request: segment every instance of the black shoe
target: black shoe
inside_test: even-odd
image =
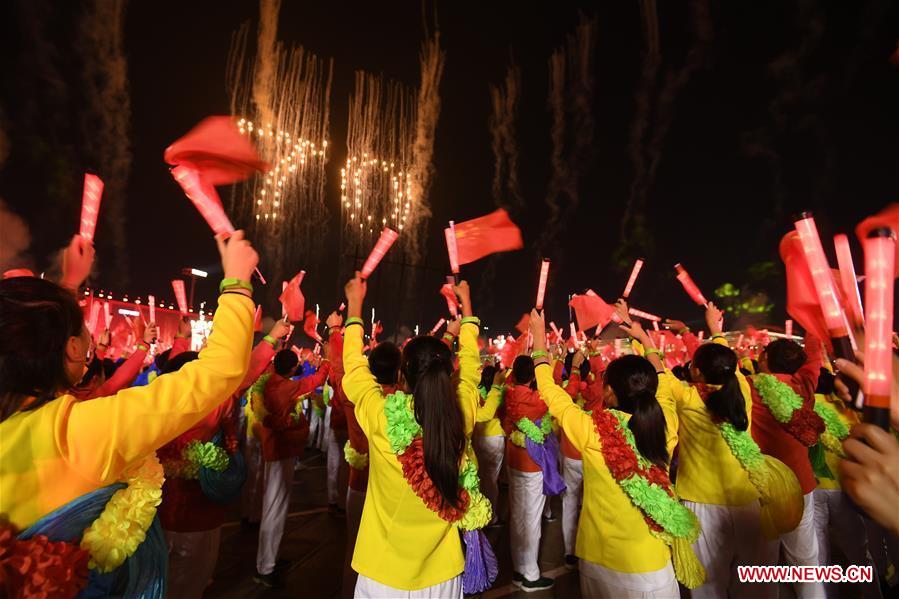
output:
[[[513,572],[513,583],[516,583],[516,587],[518,582],[519,583],[520,583],[525,580],[523,575],[517,572]]]
[[[288,571],[295,563],[291,560],[280,558],[276,560],[274,572],[279,574]]]
[[[269,574],[261,574],[257,571],[253,577],[254,582],[268,588],[273,588],[275,589],[282,588],[283,584],[279,577],[273,572]]]
[[[565,563],[567,567],[572,568],[576,568],[578,564],[578,558],[574,555],[569,554],[565,556]]]
[[[546,577],[542,576],[535,581],[524,579],[520,582],[515,582],[513,579],[513,584],[519,587],[522,591],[530,593],[531,592],[536,592],[551,589],[554,585],[554,580]]]

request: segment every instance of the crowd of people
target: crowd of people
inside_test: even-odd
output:
[[[777,597],[777,582],[745,582],[740,566],[827,566],[835,563],[832,547],[841,550],[847,564],[870,567],[873,577],[853,584],[859,595],[871,599],[899,586],[899,412],[892,410],[892,433],[860,421],[848,387],[863,380],[860,365],[828,356],[823,339],[767,339],[750,347],[725,336],[723,314],[712,302],[705,307],[705,331],[692,331],[681,321],[667,320],[663,331],[644,329],[622,298],[615,306],[615,319],[628,343],[570,339],[546,328],[542,311],[534,309],[512,352],[487,352],[479,346],[480,326],[466,281],[452,285],[461,313],[442,330],[397,344],[366,339],[362,317],[367,284],[358,272],[346,285],[346,314],[330,313],[320,352],[299,354],[287,345],[292,325],[279,319],[255,345],[252,277],[259,257],[241,231],[217,238],[224,274],[211,331],[201,351],[191,351],[189,324],[183,324],[170,347],[162,347],[156,323],[140,324],[125,359],[108,359],[109,335],[90,336],[77,297],[94,261],[92,243],[77,235],[65,251],[62,280],[54,283],[19,270],[4,275],[0,290],[0,589],[9,597],[127,596],[201,598],[216,569],[221,531],[229,506],[238,506],[246,526],[259,526],[255,581],[270,588],[283,585],[278,558],[297,461],[312,444],[326,452],[328,507],[347,518],[347,561],[358,597],[459,597],[481,593],[497,580],[498,563],[484,529],[508,528],[514,585],[527,592],[549,589],[555,583],[540,570],[541,536],[551,497],[561,495],[564,563],[578,574],[583,597]],[[793,584],[798,597],[837,597],[843,585],[810,581]],[[503,486],[508,488],[508,511],[498,509]]]

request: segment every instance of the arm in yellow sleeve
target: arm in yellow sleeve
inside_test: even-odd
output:
[[[370,371],[368,361],[362,352],[363,344],[363,327],[358,325],[350,325],[345,330],[344,334],[343,357],[344,375],[341,383],[348,401],[354,404],[354,410],[358,421],[367,434],[368,432],[367,404],[369,399],[382,395],[381,388],[377,381]]]
[[[470,434],[473,429],[477,411],[480,401],[480,395],[477,387],[480,381],[480,366],[479,351],[477,343],[479,328],[476,324],[470,322],[462,325],[459,335],[459,349],[458,353],[459,365],[459,384],[457,388],[457,393],[464,420],[466,433]]]
[[[489,421],[495,418],[496,412],[502,400],[504,389],[500,386],[493,386],[488,393],[483,406],[481,406],[477,409],[476,422],[481,423]]]
[[[553,371],[551,365],[543,363],[538,365],[535,370],[538,389],[542,398],[547,405],[552,416],[558,421],[569,440],[579,451],[583,451],[593,436],[594,426],[593,419],[576,405],[568,393],[553,382]]]
[[[77,470],[85,476],[103,483],[113,482],[118,479],[123,469],[146,456],[184,432],[229,398],[241,382],[247,369],[252,345],[254,305],[250,298],[237,294],[225,294],[220,297],[207,347],[200,353],[198,359],[186,364],[178,371],[158,377],[150,385],[126,389],[114,395],[74,404],[66,419],[56,423],[56,441],[61,455]]]

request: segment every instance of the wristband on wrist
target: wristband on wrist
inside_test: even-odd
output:
[[[345,323],[345,327],[348,327],[352,325],[358,325],[364,327],[364,323],[362,319],[357,317],[349,317]]]
[[[263,340],[269,343],[274,347],[277,343],[278,340],[268,334],[266,334],[263,338]]]
[[[713,340],[717,338],[725,339],[726,341],[726,336],[722,333],[716,333],[710,337],[710,340]]]
[[[531,353],[531,357],[534,361],[535,360],[542,358],[546,358],[548,357],[548,353],[546,351],[542,350],[538,350]]]
[[[660,359],[664,359],[664,354],[661,350],[655,349],[650,349],[645,351],[645,355],[648,359],[648,356],[655,354],[655,355],[659,356]]]
[[[241,288],[253,292],[253,287],[250,282],[241,280],[236,278],[226,278],[221,281],[219,288],[221,294],[223,292],[227,289]]]
[[[443,338],[450,340],[448,341],[452,341],[455,339],[455,335],[453,333],[449,332],[445,332],[443,335]]]
[[[470,323],[477,325],[475,326],[480,326],[480,319],[474,316],[469,316],[471,317],[466,317],[462,318],[461,323],[462,325]]]
[[[138,343],[136,347],[138,350],[147,351],[149,350],[149,348],[145,343],[141,342],[142,343]]]

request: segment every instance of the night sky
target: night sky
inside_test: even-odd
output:
[[[789,227],[792,212],[813,209],[826,245],[835,232],[850,232],[862,218],[899,199],[899,68],[888,61],[899,39],[899,6],[894,2],[711,2],[712,37],[700,64],[672,102],[670,128],[660,147],[658,169],[649,192],[645,219],[654,244],[632,299],[642,309],[687,320],[701,316],[673,278],[672,264],[682,262],[706,294],[725,282],[767,292],[775,306],[770,322],[783,322],[783,286],[776,244]],[[567,320],[563,295],[590,287],[611,302],[623,288],[630,267],[616,268],[612,256],[619,243],[622,213],[635,176],[629,148],[641,67],[642,35],[638,2],[441,2],[436,10],[446,61],[435,149],[430,246],[417,295],[406,302],[403,316],[390,312],[396,298],[373,278],[370,292],[384,309],[388,334],[397,322],[430,328],[445,304],[436,291],[448,266],[440,229],[450,219],[461,221],[493,211],[488,85],[500,83],[511,59],[521,68],[522,90],[516,129],[524,207],[512,215],[524,232],[526,250],[495,259],[486,278],[487,261],[463,269],[475,290],[476,310],[493,331],[509,330],[533,301],[539,259],[544,253],[554,260],[547,308],[558,323]],[[183,266],[214,269],[217,253],[206,226],[171,178],[162,160],[163,149],[205,116],[229,112],[225,73],[231,34],[244,20],[257,18],[255,2],[132,2],[127,9],[124,40],[130,95],[131,171],[123,201],[129,280],[113,270],[112,246],[99,242],[99,287],[171,297],[169,282]],[[9,141],[9,155],[0,172],[0,197],[29,224],[32,236],[31,259],[39,270],[76,229],[82,174],[94,154],[81,86],[75,24],[82,6],[45,0],[13,0],[0,8],[0,126]],[[416,84],[423,22],[421,2],[335,3],[284,1],[278,36],[335,62],[331,102],[331,151],[327,202],[332,211],[329,234],[322,237],[328,260],[303,283],[307,302],[335,306],[352,263],[338,243],[339,168],[344,159],[347,103],[357,68]],[[579,181],[580,205],[566,213],[559,236],[542,253],[536,248],[548,215],[545,197],[551,170],[547,80],[549,55],[577,25],[580,13],[597,17],[593,146],[588,167]],[[660,80],[681,68],[694,41],[687,2],[659,2],[661,53]],[[214,298],[214,277],[198,288],[198,296]]]

